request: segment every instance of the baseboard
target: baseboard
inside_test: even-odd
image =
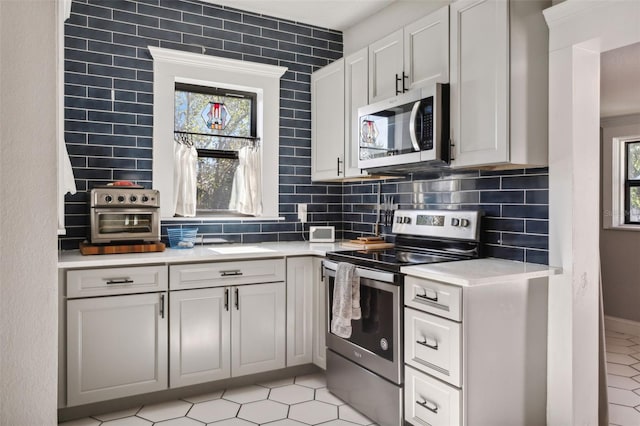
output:
[[[605,325],[605,329],[622,333],[631,334],[636,336],[640,336],[640,322],[609,316],[605,315],[604,319]]]

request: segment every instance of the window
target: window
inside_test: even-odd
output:
[[[624,116],[601,118],[602,136],[602,224],[604,229],[615,229],[635,231],[640,231],[640,114],[633,114]]]
[[[631,224],[640,225],[640,139],[633,141],[624,142],[625,148],[625,172],[624,193],[625,213],[624,224]]]
[[[176,84],[206,87],[218,87],[229,93],[233,91],[255,94],[255,135],[260,140],[258,156],[261,164],[261,174],[257,177],[262,186],[261,201],[262,213],[254,215],[262,219],[278,219],[278,175],[280,79],[287,68],[276,66],[217,57],[149,46],[149,51],[153,59],[154,120],[153,149],[153,188],[160,190],[160,213],[163,220],[169,220],[174,217],[175,208],[174,197],[174,182],[176,170],[174,158],[175,134],[175,116],[174,112]],[[218,214],[214,216],[206,216],[211,220],[225,220],[229,215]],[[216,163],[225,159],[215,159]],[[208,206],[213,210],[214,203]]]
[[[239,163],[238,151],[244,147],[256,147],[257,141],[256,124],[257,120],[256,93],[179,83],[175,84],[174,123],[174,139],[176,143],[196,146],[197,154],[197,180],[196,211],[197,215],[235,214],[237,210],[230,205],[234,180]]]

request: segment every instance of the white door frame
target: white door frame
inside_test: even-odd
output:
[[[600,210],[599,195],[600,170],[599,159],[600,53],[640,41],[640,3],[636,0],[568,0],[544,11],[550,30],[549,65],[549,228],[550,265],[563,267],[563,274],[550,279],[549,304],[548,392],[548,410],[547,417],[549,425],[585,425],[598,423],[598,355],[599,243]]]

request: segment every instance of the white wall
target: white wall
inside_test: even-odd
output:
[[[372,42],[382,38],[396,30],[452,2],[449,0],[435,0],[431,1],[417,0],[403,0],[394,2],[389,6],[358,24],[344,31],[343,34],[344,57],[368,45]]]
[[[640,264],[637,260],[637,255],[640,250],[640,228],[636,231],[616,229],[600,229],[600,247],[602,267],[602,276],[604,311],[605,315],[640,322],[640,311],[637,306],[640,299]],[[634,136],[640,137],[640,115],[602,119],[602,177],[603,215],[611,213],[612,161],[612,150],[613,138]],[[603,216],[603,222],[608,218]]]
[[[0,8],[0,425],[56,425],[57,363],[57,246],[56,195],[57,191],[56,108],[56,8],[53,0],[1,0]]]

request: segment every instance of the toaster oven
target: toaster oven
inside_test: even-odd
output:
[[[90,196],[90,243],[139,242],[156,242],[160,240],[160,226],[159,191],[147,189],[140,187],[123,187],[107,186],[92,189]]]

